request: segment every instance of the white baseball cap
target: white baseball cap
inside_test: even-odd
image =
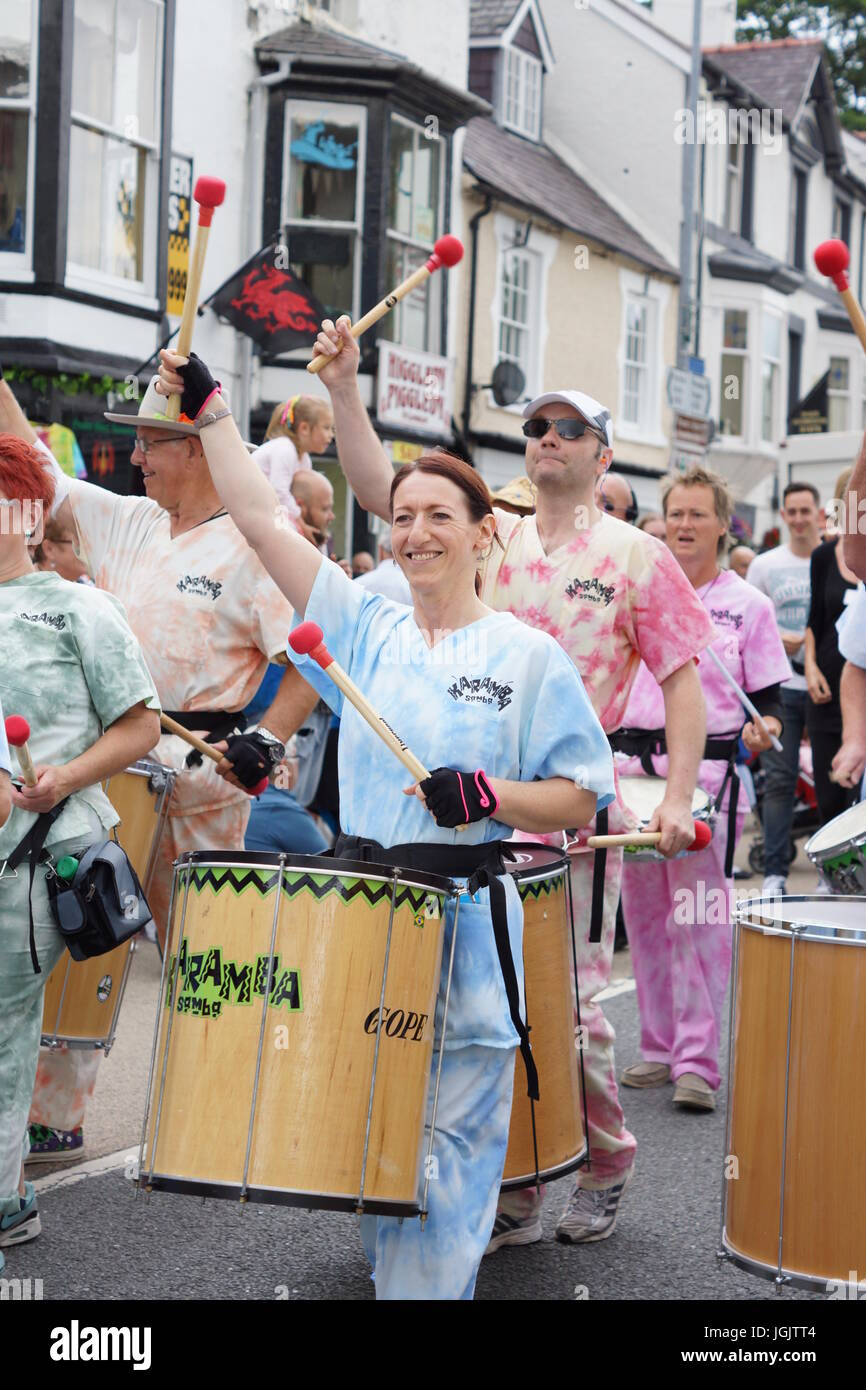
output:
[[[568,404],[575,408],[591,427],[605,438],[608,447],[612,449],[614,441],[613,437],[612,418],[610,411],[595,399],[579,391],[560,391],[546,393],[529,402],[523,410],[523,418],[527,419],[534,415],[536,411],[554,402],[560,402]]]

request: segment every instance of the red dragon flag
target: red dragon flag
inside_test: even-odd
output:
[[[215,313],[260,345],[267,353],[277,355],[297,347],[311,347],[327,312],[307,286],[286,267],[287,257],[285,244],[275,239],[247,262],[209,298],[208,303]]]

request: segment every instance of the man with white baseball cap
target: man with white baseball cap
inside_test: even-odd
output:
[[[542,394],[525,407],[526,472],[536,491],[536,512],[522,517],[494,508],[500,545],[494,544],[482,574],[481,600],[553,635],[576,665],[604,730],[611,734],[620,724],[642,658],[663,689],[671,764],[665,798],[649,825],[662,833],[659,849],[670,856],[693,841],[692,798],[704,741],[704,704],[694,659],[714,638],[713,624],[676,561],[663,543],[597,508],[594,488],[614,454],[611,411],[585,392],[566,390]],[[578,853],[572,859],[581,1019],[588,1035],[584,1050],[591,1170],[583,1170],[557,1228],[558,1239],[570,1243],[602,1240],[613,1232],[619,1200],[631,1174],[636,1148],[619,1104],[613,1049],[614,1034],[593,997],[609,983],[623,851],[608,851],[593,910],[594,853]],[[314,350],[335,358],[319,374],[331,394],[341,464],[361,505],[388,520],[393,469],[373,429],[357,388],[358,347],[345,320],[323,322]],[[534,1187],[502,1197],[489,1249],[541,1240],[540,1199]],[[634,829],[634,821],[615,803],[609,814],[611,831]]]

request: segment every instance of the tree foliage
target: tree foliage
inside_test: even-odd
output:
[[[842,125],[850,129],[866,129],[866,0],[829,0],[825,3],[812,4],[807,0],[737,0],[737,36],[740,41],[792,38],[821,38],[826,46],[828,65],[834,86]]]

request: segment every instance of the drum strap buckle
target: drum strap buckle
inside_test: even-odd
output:
[[[19,877],[17,869],[8,870],[9,861],[5,858],[0,864],[0,884],[5,880],[11,880]]]

